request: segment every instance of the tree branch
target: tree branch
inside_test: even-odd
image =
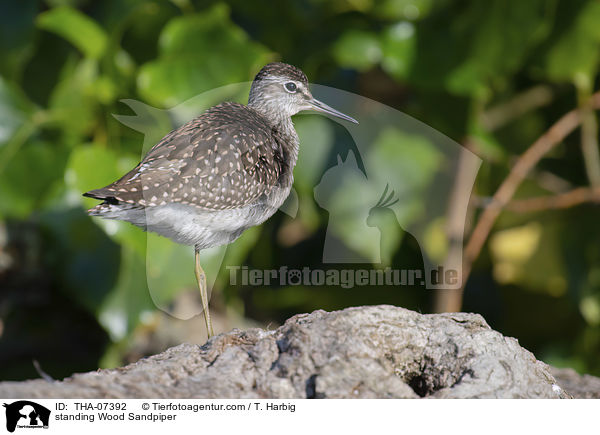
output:
[[[491,131],[498,129],[512,120],[518,118],[528,112],[535,109],[543,106],[551,102],[553,98],[552,90],[549,86],[543,85],[538,85],[527,90],[505,102],[500,103],[482,113],[480,121],[486,130]]]
[[[463,270],[463,286],[465,285],[471,270],[472,264],[479,254],[495,222],[501,211],[509,202],[528,173],[541,159],[545,155],[575,129],[582,121],[582,112],[579,108],[567,113],[552,126],[522,154],[494,195],[491,203],[482,213],[473,231],[465,248]],[[600,109],[600,92],[594,94],[590,100],[590,104],[593,109]]]
[[[583,87],[587,89],[579,89],[580,93],[579,98],[580,102],[579,106],[582,112],[581,131],[581,143],[587,177],[590,183],[594,187],[600,187],[600,152],[598,148],[598,127],[596,115],[588,100],[589,92],[587,90],[591,85]]]
[[[581,187],[570,191],[556,195],[514,200],[507,204],[506,209],[518,213],[527,213],[548,210],[552,210],[569,208],[578,205],[591,202],[600,203],[600,188]]]

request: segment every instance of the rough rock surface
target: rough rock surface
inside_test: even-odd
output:
[[[62,381],[49,382],[44,380],[0,383],[0,398],[322,398],[549,398],[570,397],[557,384],[547,365],[537,360],[532,353],[520,347],[516,339],[506,337],[491,329],[480,315],[461,313],[425,315],[393,306],[369,306],[328,313],[321,311],[294,316],[278,329],[271,331],[252,329],[244,331],[236,330],[214,337],[203,346],[184,344],[122,368],[74,375]]]
[[[551,367],[551,372],[560,386],[576,399],[589,399],[593,398],[600,399],[600,378],[585,374],[586,375],[581,375],[571,368],[559,368]]]

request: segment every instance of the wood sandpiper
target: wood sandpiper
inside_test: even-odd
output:
[[[314,98],[309,90],[307,77],[299,68],[283,63],[270,63],[263,67],[253,80],[247,105],[227,102],[215,106],[168,134],[151,149],[137,166],[118,180],[102,188],[89,191],[83,195],[104,201],[88,211],[89,215],[129,222],[145,230],[157,233],[181,244],[195,246],[195,273],[200,291],[207,331],[209,338],[214,335],[208,304],[206,277],[200,263],[199,250],[231,243],[250,227],[261,224],[276,212],[290,192],[293,181],[293,169],[298,159],[299,139],[290,117],[301,111],[312,110],[332,115],[357,124],[357,121]]]

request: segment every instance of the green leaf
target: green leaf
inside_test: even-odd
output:
[[[97,305],[97,316],[99,321],[110,334],[113,341],[123,339],[139,325],[143,313],[155,310],[155,306],[149,294],[146,279],[146,269],[144,261],[144,257],[125,244],[121,249],[121,262],[116,283],[105,296],[101,304]]]
[[[71,155],[68,163],[66,176],[68,184],[82,193],[89,190],[102,187],[119,178],[120,174],[117,165],[117,156],[112,150],[95,145],[89,144],[75,148]]]
[[[62,6],[50,10],[39,15],[37,19],[37,26],[43,29],[58,34],[70,42],[83,52],[85,56],[96,59],[101,57],[104,53],[107,45],[108,37],[102,28],[93,19],[77,10],[67,6]]]
[[[403,79],[407,77],[414,59],[416,42],[414,25],[407,21],[403,21],[385,29],[382,34],[382,45],[383,53],[382,68],[389,74],[394,77]]]
[[[570,27],[556,43],[549,52],[546,59],[546,74],[552,81],[574,81],[579,74],[589,77],[595,73],[600,59],[600,2],[590,1],[579,12]]]
[[[552,4],[541,0],[533,0],[522,2],[506,2],[502,0],[495,0],[487,2],[471,2],[456,11],[456,16],[448,26],[448,9],[442,10],[420,23],[417,32],[417,43],[415,61],[410,73],[410,80],[420,85],[435,88],[442,87],[454,94],[485,98],[491,89],[506,87],[509,77],[521,67],[532,48],[539,44],[549,30],[552,19]]]
[[[92,198],[85,198],[81,195],[87,191],[105,186],[119,178],[126,172],[134,167],[138,160],[136,156],[130,155],[118,155],[110,149],[96,145],[86,144],[75,148],[71,154],[65,172],[65,179],[70,197],[77,198],[87,209],[94,206],[100,202]],[[128,223],[97,218],[96,222],[111,239],[136,251],[137,255],[144,256],[146,252],[146,235],[139,229]]]
[[[52,118],[61,125],[65,141],[69,143],[76,143],[85,135],[90,133],[97,121],[97,113],[99,106],[96,95],[96,88],[98,73],[97,61],[92,59],[84,59],[78,62],[72,61],[67,63],[63,69],[59,82],[54,89],[49,101],[49,111]]]
[[[196,286],[194,271],[194,251],[191,247],[177,244],[166,238],[153,233],[147,233],[147,253],[146,257],[147,283],[154,304],[166,312],[170,311],[168,306],[179,292],[187,288],[194,290]]]
[[[10,85],[7,81],[0,77],[0,147],[10,139],[18,128],[20,127],[32,112],[32,106],[22,94]]]
[[[40,206],[46,194],[52,187],[55,182],[62,182],[63,173],[68,155],[68,151],[64,147],[60,148],[49,143],[35,142],[23,146],[4,169],[0,175],[0,215],[22,218],[26,218],[31,213]]]
[[[409,20],[418,20],[429,14],[432,9],[440,4],[445,3],[439,0],[436,1],[432,0],[381,0],[373,4],[374,8],[373,11],[374,15],[382,19],[389,20],[393,19],[398,20],[404,19]]]
[[[100,102],[104,104],[108,104],[114,102],[117,94],[117,86],[111,78],[107,76],[100,76],[95,82],[93,86],[93,91],[96,97]]]
[[[336,43],[333,48],[333,54],[337,61],[341,66],[354,68],[360,71],[364,71],[370,69],[380,61],[382,56],[382,52],[379,41],[376,35],[368,32],[351,30],[343,34],[341,38]]]
[[[160,37],[160,54],[158,59],[142,65],[138,78],[138,88],[141,95],[150,103],[165,106],[173,106],[202,92],[227,84],[249,80],[252,76],[270,57],[268,51],[262,46],[250,40],[246,34],[229,19],[228,9],[222,3],[200,14],[188,15],[172,19],[165,27]]]
[[[334,137],[334,133],[331,121],[319,115],[313,116],[305,116],[299,117],[295,124],[295,128],[299,136],[301,144],[298,161],[294,171],[294,185],[304,193],[312,195],[312,190],[317,183],[323,172],[325,161],[333,145]]]

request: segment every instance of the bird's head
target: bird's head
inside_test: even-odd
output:
[[[388,195],[389,184],[386,185],[382,195],[376,205],[370,209],[366,222],[369,227],[385,227],[389,225],[394,225],[396,221],[395,212],[390,208],[399,201],[399,198],[395,198],[395,193],[393,189]]]
[[[338,111],[313,97],[309,89],[307,77],[299,68],[285,63],[276,62],[265,65],[256,76],[251,87],[248,106],[255,108],[270,118],[277,118],[281,116],[289,117],[301,111],[312,110],[328,114],[355,123],[359,123],[349,116]]]

